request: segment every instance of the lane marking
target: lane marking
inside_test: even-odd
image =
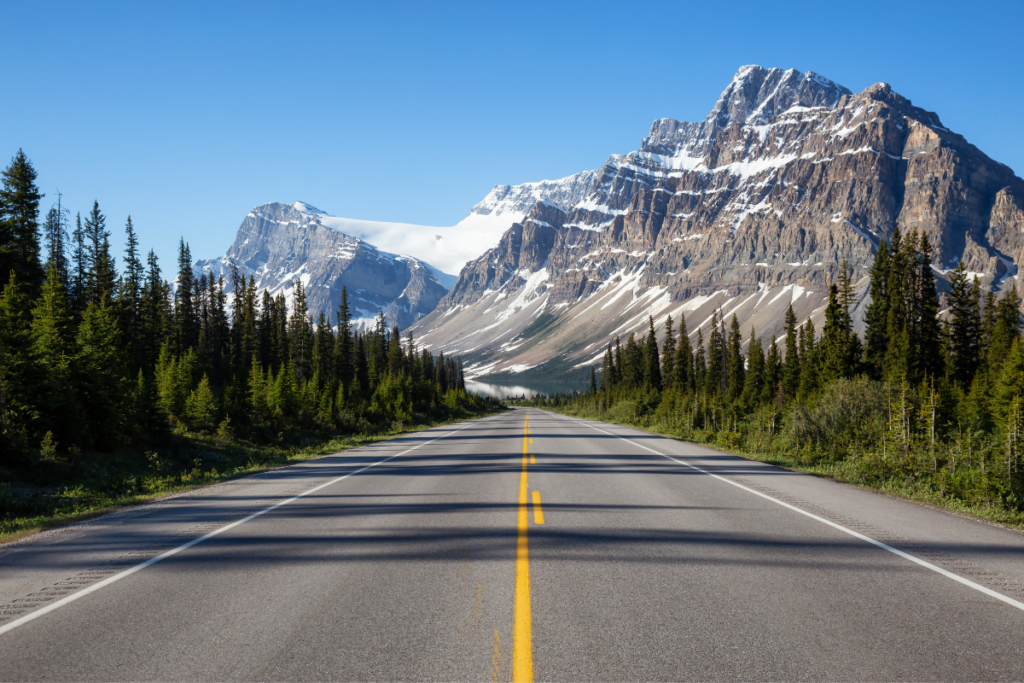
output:
[[[582,421],[561,418],[567,421],[576,423],[617,438],[647,451],[756,495],[864,541],[984,594],[1024,611],[1024,603],[1004,595],[915,556],[890,546],[875,539],[768,495],[716,474],[712,473],[697,466],[660,452],[616,434],[604,430]]]
[[[530,457],[530,463],[532,464],[536,464],[536,460],[534,455],[531,454]]]
[[[539,525],[544,525],[544,518],[542,510],[540,493],[536,490],[532,492],[534,509],[534,522]]]
[[[512,678],[515,683],[532,683],[534,679],[533,674],[532,649],[532,617],[531,613],[528,546],[528,483],[527,478],[528,456],[529,413],[527,412],[524,424],[523,451],[522,466],[519,492],[516,557],[516,575],[513,640],[513,665]]]
[[[360,468],[254,513],[244,518],[228,524],[202,536],[163,553],[90,586],[19,618],[0,627],[1,635],[90,594],[189,548],[210,539],[267,513],[348,478],[396,458],[407,454],[423,446],[448,437],[473,425],[494,418],[486,418],[483,420],[471,422],[460,428],[378,461]]]

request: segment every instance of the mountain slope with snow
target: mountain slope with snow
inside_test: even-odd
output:
[[[836,279],[844,260],[851,267],[861,300],[853,314],[860,320],[867,302],[867,274],[879,241],[900,232],[923,231],[934,247],[934,268],[940,275],[961,259],[994,290],[1012,285],[1024,256],[1024,181],[943,126],[936,114],[920,109],[882,82],[856,94],[816,73],[748,66],[740,69],[701,123],[657,119],[637,151],[609,157],[582,198],[570,207],[539,201],[491,250],[466,265],[454,287],[416,327],[417,335],[433,349],[470,356],[470,374],[516,372],[556,361],[560,368],[597,363],[607,342],[645,329],[649,314],[661,325],[667,315],[686,316],[692,336],[716,311],[737,316],[746,335],[753,325],[760,336],[780,336],[785,310],[791,303],[799,319],[820,324],[829,284]]]

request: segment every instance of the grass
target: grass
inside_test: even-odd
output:
[[[0,510],[6,511],[0,522],[0,544],[11,543],[42,531],[80,522],[128,507],[154,501],[183,492],[348,450],[428,428],[486,415],[477,415],[423,425],[401,426],[384,433],[337,436],[327,439],[306,438],[302,445],[262,444],[240,439],[180,433],[172,438],[178,457],[171,462],[167,453],[124,451],[113,454],[92,454],[74,470],[79,473],[64,485],[50,486],[0,484]],[[178,469],[183,455],[190,460],[190,469]]]
[[[892,478],[881,481],[869,480],[853,461],[845,461],[807,464],[791,454],[779,451],[768,453],[751,452],[736,448],[724,448],[719,444],[686,441],[670,431],[656,426],[641,426],[626,420],[616,419],[606,415],[598,417],[587,415],[585,419],[597,419],[677,440],[702,445],[752,460],[882,493],[956,514],[1014,529],[1024,531],[1024,512],[1008,510],[1001,506],[973,504],[959,499],[946,496],[925,482],[912,482],[896,478]],[[543,409],[577,417],[584,417],[550,407]]]

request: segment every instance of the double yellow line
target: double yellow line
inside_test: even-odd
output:
[[[532,630],[528,546],[528,506],[529,500],[527,478],[529,432],[528,412],[524,424],[523,455],[518,508],[518,515],[516,563],[515,612],[513,640],[513,681],[517,683],[532,683],[534,679],[532,655]],[[540,508],[538,499],[536,509]]]

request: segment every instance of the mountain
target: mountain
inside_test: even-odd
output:
[[[753,325],[760,336],[780,336],[787,306],[819,328],[829,286],[847,261],[857,284],[858,304],[853,312],[860,325],[869,299],[867,273],[880,240],[889,240],[895,231],[925,231],[935,249],[933,267],[941,279],[960,259],[993,290],[1013,286],[1024,254],[1024,180],[942,125],[937,115],[917,107],[882,82],[856,94],[816,73],[742,66],[701,123],[656,119],[638,150],[608,158],[584,196],[571,207],[538,200],[494,247],[462,269],[457,284],[415,328],[418,337],[432,349],[467,356],[469,376],[531,372],[549,378],[559,371],[599,363],[607,342],[646,329],[649,314],[662,326],[666,316],[685,314],[691,335],[717,311],[738,318],[746,335]]]
[[[290,300],[296,278],[303,283],[310,311],[315,317],[321,310],[334,316],[340,301],[342,286],[347,287],[355,324],[369,324],[382,310],[389,325],[398,325],[403,329],[432,310],[451,284],[452,278],[419,259],[388,253],[365,241],[337,230],[330,216],[301,201],[292,205],[274,202],[255,207],[243,220],[233,244],[222,258],[197,261],[193,267],[197,277],[201,271],[212,277],[223,276],[227,293],[232,291],[231,266],[236,266],[241,274],[255,279],[258,290],[268,289],[273,296],[283,291]]]
[[[508,227],[524,219],[528,211],[540,201],[567,209],[579,202],[591,188],[598,173],[591,171],[561,179],[513,186],[498,185],[457,225],[445,228],[334,217],[306,203],[267,203],[253,209],[244,219],[228,252],[220,258],[197,260],[194,265],[195,272],[223,278],[230,298],[232,263],[247,277],[253,276],[259,290],[267,289],[275,296],[282,290],[290,301],[294,278],[301,278],[312,314],[337,312],[342,286],[347,287],[356,324],[370,324],[382,310],[388,323],[404,329],[432,310],[458,278],[443,271],[456,271],[495,245]]]

